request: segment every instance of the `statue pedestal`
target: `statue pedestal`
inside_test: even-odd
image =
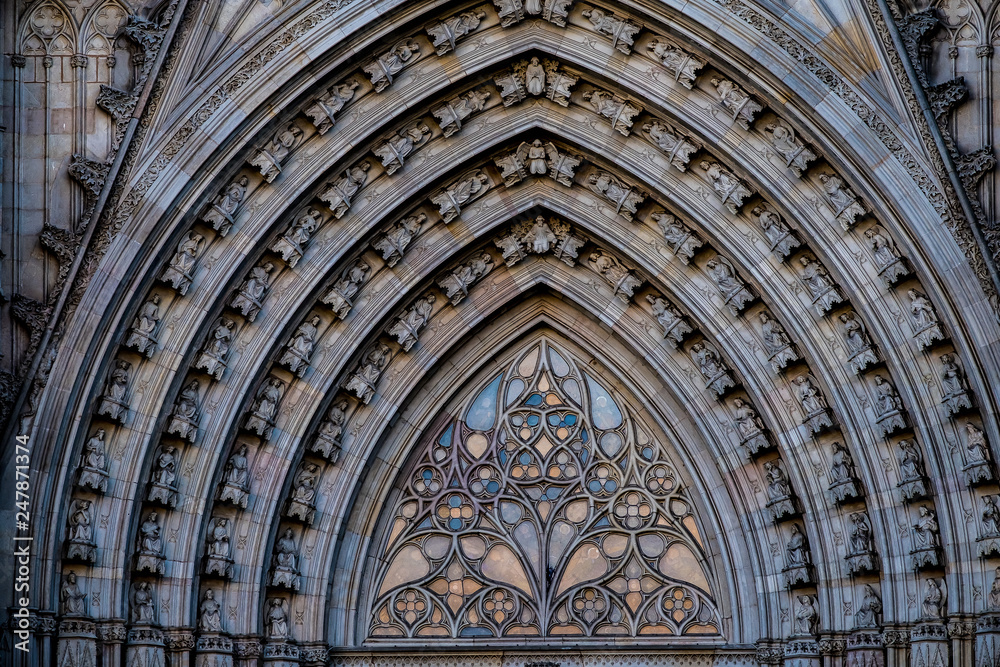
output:
[[[996,612],[982,614],[977,620],[976,625],[975,648],[975,663],[976,667],[1000,664],[1000,613]]]
[[[819,644],[814,637],[808,636],[792,636],[785,646],[783,667],[821,667],[820,649]]]
[[[197,638],[195,667],[233,667],[233,643],[230,638],[220,633],[204,633]]]
[[[129,667],[165,667],[165,650],[162,630],[148,626],[134,626],[129,630],[125,664]]]
[[[57,667],[96,667],[96,628],[94,623],[88,619],[82,618],[66,618],[60,622],[57,650]]]
[[[886,663],[883,639],[882,634],[877,628],[862,630],[856,630],[849,636],[847,646],[847,665],[851,667],[857,666],[872,667],[885,667]]]
[[[949,642],[947,628],[943,623],[930,621],[932,622],[921,622],[911,630],[910,665],[949,665]]]
[[[299,650],[296,645],[280,641],[269,642],[264,646],[263,655],[263,663],[265,667],[299,667]]]

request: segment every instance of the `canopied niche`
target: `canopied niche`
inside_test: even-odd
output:
[[[615,389],[623,384],[601,374],[546,338],[534,338],[518,347],[506,369],[464,389],[453,405],[455,417],[425,437],[396,481],[399,499],[384,512],[375,546],[369,618],[357,625],[367,625],[369,641],[404,638],[449,637],[455,639],[496,638],[626,636],[637,637],[718,636],[722,627],[704,545],[687,491],[668,453],[638,410]]]

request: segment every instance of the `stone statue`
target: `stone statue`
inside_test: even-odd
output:
[[[493,257],[486,252],[459,266],[438,279],[437,283],[452,305],[458,305],[469,293],[472,286],[488,274],[494,267]]]
[[[378,236],[372,244],[373,248],[379,252],[390,268],[396,265],[403,256],[406,249],[428,217],[422,212],[407,217],[397,223],[382,235]]]
[[[847,230],[860,218],[866,216],[867,210],[855,193],[850,189],[838,175],[831,173],[820,173],[819,177],[835,216],[841,223],[842,227]]]
[[[373,149],[373,153],[379,158],[388,175],[392,175],[402,167],[407,157],[429,140],[431,132],[430,127],[424,123],[418,122],[401,130]]]
[[[271,246],[271,250],[282,257],[290,268],[294,267],[302,257],[313,235],[323,221],[323,217],[318,210],[312,207],[308,207]]]
[[[199,406],[199,393],[200,383],[198,379],[194,379],[181,390],[176,402],[166,431],[190,442],[194,442],[196,438],[199,420],[198,414]]]
[[[911,439],[904,439],[899,442],[900,454],[899,458],[900,472],[900,476],[903,481],[922,480],[925,476],[922,458],[915,442]]]
[[[299,584],[297,561],[297,550],[294,538],[294,533],[291,528],[286,528],[277,541],[275,547],[274,566],[271,578],[271,585],[284,587],[293,590],[298,590]]]
[[[825,315],[835,305],[843,302],[844,298],[834,283],[825,267],[813,258],[809,256],[803,256],[798,259],[801,266],[800,278],[810,292],[813,303],[820,315]]]
[[[874,406],[877,419],[883,425],[883,435],[906,426],[902,418],[898,414],[902,408],[901,400],[894,386],[881,375],[877,373],[874,378],[875,386],[875,395]],[[884,423],[894,415],[896,415],[894,423],[888,425]]]
[[[641,113],[643,108],[611,92],[599,89],[594,89],[583,94],[583,100],[588,102],[597,114],[607,119],[611,124],[612,128],[624,136],[629,135],[636,116]]]
[[[867,517],[864,512],[855,512],[850,515],[852,525],[850,535],[850,554],[863,554],[872,552],[872,543],[871,528]]]
[[[832,443],[833,453],[831,461],[831,465],[830,476],[831,482],[843,482],[853,480],[855,476],[853,459],[850,453],[844,445],[840,441]]]
[[[272,598],[268,600],[268,607],[265,618],[265,623],[268,640],[285,640],[288,636],[288,621],[284,598]]]
[[[805,415],[805,422],[813,433],[819,433],[824,427],[832,427],[832,421],[826,401],[819,389],[813,382],[810,376],[802,374],[796,377],[794,381],[796,385],[796,394]]]
[[[340,112],[348,102],[354,98],[356,89],[360,85],[358,81],[352,78],[342,83],[333,85],[325,94],[313,101],[311,105],[305,109],[305,113],[316,127],[320,134],[324,134],[336,123],[336,114]]]
[[[545,90],[545,71],[537,57],[532,57],[525,70],[525,86],[526,90],[529,95],[537,96],[543,94]]]
[[[162,553],[162,546],[161,529],[159,521],[159,514],[155,511],[151,511],[146,516],[139,529],[139,552],[145,554],[152,554],[158,556]]]
[[[349,266],[330,290],[322,299],[322,303],[328,305],[340,319],[346,318],[354,304],[354,299],[371,273],[371,268],[364,260],[358,259],[354,264]]]
[[[744,130],[749,130],[757,114],[762,112],[763,106],[749,95],[739,86],[730,80],[719,77],[713,77],[710,82],[716,89],[721,105],[729,111],[734,121],[738,123]]]
[[[693,89],[693,83],[699,70],[705,66],[706,62],[682,50],[664,38],[658,36],[652,38],[647,45],[647,53],[654,59],[658,61],[674,75],[674,80],[689,89]]]
[[[223,632],[221,614],[221,606],[215,598],[215,591],[212,589],[206,589],[199,607],[198,630],[203,633],[218,633]]]
[[[886,286],[891,286],[910,273],[909,268],[905,261],[898,253],[891,239],[880,226],[876,225],[866,230],[864,234],[871,247],[877,268],[882,276]]]
[[[277,411],[285,386],[281,380],[272,376],[258,391],[245,425],[246,429],[255,433],[265,439],[269,438],[271,430],[274,425]]]
[[[939,526],[936,517],[936,513],[925,505],[922,505],[918,510],[919,515],[917,523],[913,525],[915,538],[915,546],[920,549],[933,548],[940,546]]]
[[[944,334],[940,327],[936,311],[927,296],[918,290],[912,288],[907,291],[910,302],[910,310],[911,322],[918,345],[922,350],[936,340],[944,340]]]
[[[629,302],[634,295],[634,290],[641,286],[642,280],[638,278],[616,258],[602,250],[598,250],[590,255],[589,262],[592,269],[604,278],[607,283],[613,287],[614,295],[622,298]]]
[[[296,124],[292,123],[277,132],[266,146],[262,148],[249,160],[249,164],[258,168],[267,183],[271,183],[281,171],[281,165],[301,140],[304,133]]]
[[[368,173],[372,164],[366,160],[359,164],[346,170],[341,178],[334,182],[328,183],[323,192],[319,195],[320,199],[327,203],[333,212],[336,219],[342,218],[350,208],[353,198],[367,182]]]
[[[753,190],[729,170],[716,161],[702,160],[699,167],[706,172],[713,189],[719,197],[721,201],[732,214],[737,214],[747,198],[754,194]]]
[[[818,632],[819,615],[814,605],[813,596],[805,595],[799,595],[797,598],[797,604],[794,616],[794,622],[795,634],[800,635],[814,635]]]
[[[219,494],[219,501],[228,502],[241,507],[246,507],[249,494],[249,465],[247,453],[248,449],[246,444],[241,444],[230,457],[225,465],[222,485]]]
[[[207,340],[195,363],[196,368],[205,371],[216,379],[220,380],[226,368],[226,357],[231,347],[235,326],[235,321],[223,315],[218,321]]]
[[[99,403],[97,413],[119,423],[124,423],[128,410],[127,399],[126,395],[129,381],[129,373],[131,369],[131,364],[123,359],[116,359],[113,367],[106,380],[104,390]]]
[[[598,8],[594,7],[583,11],[582,16],[589,19],[595,32],[611,38],[613,48],[628,56],[631,52],[635,37],[641,30],[641,26],[630,20],[617,17]]]
[[[990,454],[984,431],[975,426],[972,422],[968,422],[964,425],[966,432],[966,443],[967,461],[970,463],[978,463],[990,460]]]
[[[186,294],[192,282],[194,268],[204,243],[204,237],[196,232],[188,231],[177,246],[176,251],[160,278],[162,282],[169,284],[176,292],[182,296]]]
[[[971,395],[962,370],[953,354],[945,354],[940,357],[942,365],[941,380],[943,397],[942,401],[946,407],[949,415],[959,414],[963,409],[973,409]]]
[[[206,556],[204,560],[204,570],[205,574],[218,576],[224,578],[231,579],[233,575],[233,566],[231,554],[231,525],[228,519],[221,517],[212,517],[207,539]]]
[[[1000,507],[998,507],[995,495],[983,495],[983,509],[981,514],[982,520],[983,536],[1000,537]]]
[[[706,262],[705,267],[709,277],[717,287],[720,294],[734,315],[739,315],[746,306],[753,300],[754,296],[747,288],[745,284],[737,275],[730,261],[719,254]]]
[[[686,322],[678,309],[664,298],[652,295],[646,295],[646,301],[651,304],[653,314],[663,329],[663,335],[673,347],[682,342],[687,335],[693,332],[693,328]]]
[[[674,255],[678,257],[684,264],[688,264],[693,258],[698,249],[703,246],[703,241],[675,216],[662,211],[651,213],[651,218],[656,221],[658,227]]]
[[[742,442],[763,433],[764,429],[763,421],[759,417],[753,407],[746,401],[738,397],[733,402],[736,414],[736,422],[737,428]]]
[[[318,334],[318,327],[321,321],[319,317],[315,315],[299,326],[286,348],[282,356],[279,360],[279,364],[284,366],[301,378],[309,365]]]
[[[922,614],[924,620],[933,621],[941,620],[943,617],[943,610],[945,599],[944,594],[938,581],[933,578],[928,578],[926,590],[922,603]]]
[[[759,204],[753,208],[751,212],[757,219],[758,224],[769,242],[771,251],[782,261],[786,259],[794,249],[801,246],[801,242],[777,213],[772,210],[768,204]]]
[[[989,593],[987,610],[993,612],[1000,611],[1000,567],[996,567],[994,575],[994,579]]]
[[[854,311],[847,311],[838,316],[849,356],[849,361],[852,369],[855,373],[859,373],[870,365],[878,361],[863,323],[855,314]]]
[[[464,206],[483,194],[490,188],[490,181],[488,176],[480,170],[475,170],[464,175],[445,189],[430,197],[431,202],[437,206],[443,222],[447,224],[457,218],[462,212]]]
[[[437,55],[443,55],[455,49],[457,40],[467,35],[478,27],[481,21],[486,17],[486,13],[481,10],[464,12],[448,18],[441,22],[432,25],[426,28],[426,32],[433,42]]]
[[[655,119],[641,126],[645,136],[665,154],[670,164],[682,172],[686,170],[693,154],[699,150],[701,146],[660,120]]]
[[[576,170],[582,161],[581,157],[562,152],[551,141],[544,143],[538,138],[529,143],[523,141],[513,153],[495,158],[494,162],[501,171],[505,184],[509,186],[517,183],[531,175],[542,176],[547,175],[559,183],[568,187],[572,186]]]
[[[79,487],[92,490],[98,493],[103,493],[107,491],[108,473],[106,467],[105,432],[104,428],[98,428],[84,445],[81,455],[79,477],[77,483]]]
[[[786,566],[789,568],[806,566],[811,563],[811,558],[807,538],[798,524],[792,522],[790,536],[786,546]]]
[[[882,606],[882,601],[871,584],[864,584],[863,597],[861,602],[855,615],[855,626],[858,628],[874,628],[879,626],[881,622]]]
[[[391,350],[384,344],[379,342],[370,348],[365,357],[350,377],[344,389],[355,394],[363,403],[368,404],[374,395],[377,383],[390,360]]]
[[[807,170],[809,164],[817,158],[816,154],[800,140],[796,136],[794,129],[784,120],[779,117],[766,125],[766,136],[768,136],[774,149],[785,161],[787,167],[792,170],[796,177],[801,178],[803,172]]]
[[[155,335],[156,329],[161,319],[159,309],[161,299],[158,294],[153,293],[140,309],[134,320],[125,343],[126,347],[131,348],[144,355],[147,359],[152,357],[157,341]]]
[[[792,496],[792,490],[787,475],[782,468],[779,460],[765,462],[763,465],[766,472],[767,488],[767,493],[770,500],[775,500]]]
[[[706,387],[710,389],[717,398],[723,395],[727,390],[736,386],[730,374],[730,371],[715,348],[710,344],[704,341],[698,341],[691,346],[690,354],[706,381]]]
[[[269,261],[265,261],[252,269],[240,288],[231,300],[230,305],[247,318],[250,322],[254,321],[262,307],[264,298],[269,287],[270,275],[275,266]]]
[[[293,488],[286,515],[290,518],[296,518],[308,524],[312,524],[315,514],[315,507],[316,485],[319,479],[320,468],[316,463],[304,462],[300,467],[293,483]]]
[[[431,113],[436,117],[445,137],[449,137],[462,129],[464,123],[474,114],[485,110],[487,99],[492,95],[489,91],[484,89],[478,90],[474,89],[448,101],[440,107],[432,109]]]
[[[782,325],[766,311],[762,311],[758,317],[761,324],[761,335],[773,369],[777,372],[784,368],[792,361],[796,360],[798,356],[791,344],[791,340]]]
[[[414,344],[418,341],[420,332],[430,319],[436,298],[433,294],[427,294],[414,302],[387,330],[388,335],[394,337],[401,346],[404,352],[409,352]]]
[[[77,582],[77,576],[75,572],[70,571],[63,580],[60,589],[60,612],[64,617],[73,616],[86,616],[86,596],[80,589]]]
[[[238,179],[229,185],[224,192],[220,193],[213,204],[202,214],[202,219],[223,237],[227,235],[234,222],[234,215],[245,198],[249,184],[248,176],[241,175]]]
[[[620,215],[629,221],[633,220],[638,210],[639,205],[645,200],[648,194],[628,185],[608,172],[602,171],[596,171],[589,176],[586,182],[587,187],[592,191],[602,196],[614,205],[616,214]]]
[[[176,475],[176,447],[168,445],[161,445],[154,461],[148,497],[149,502],[156,502],[172,508],[176,503],[177,489],[175,485]]]
[[[96,555],[96,547],[93,531],[93,518],[92,501],[87,499],[73,498],[70,504],[67,520],[67,533],[66,558],[70,560],[78,560],[86,562],[94,562]]]
[[[417,42],[409,40],[404,40],[396,44],[391,50],[365,65],[361,68],[367,73],[374,87],[374,92],[380,93],[392,84],[395,78],[404,67],[420,55],[420,48]]]
[[[339,459],[341,448],[341,442],[348,404],[346,398],[334,402],[331,406],[326,419],[320,425],[316,438],[310,450],[320,455],[335,465]]]
[[[139,581],[134,587],[131,601],[132,613],[132,623],[139,625],[147,625],[155,623],[154,616],[155,610],[154,605],[153,592],[150,583],[143,581]]]

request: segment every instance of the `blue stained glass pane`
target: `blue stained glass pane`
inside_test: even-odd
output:
[[[496,493],[499,488],[499,484],[495,481],[490,481],[486,486],[486,490],[491,493]]]
[[[529,415],[527,418],[527,424],[530,426],[537,426],[540,420],[538,415]]]
[[[549,347],[549,354],[551,367],[554,374],[558,377],[562,377],[568,374],[570,371],[569,365],[561,355],[553,349]]]
[[[563,382],[562,387],[565,393],[574,401],[578,404],[582,404],[580,388],[578,383],[575,379],[571,378]]]
[[[451,424],[446,430],[439,439],[438,444],[445,447],[450,447],[452,440],[453,428],[455,427]]]
[[[521,454],[519,458],[519,462],[522,464],[526,464],[530,463],[531,459],[530,455],[526,452]]]
[[[462,527],[462,523],[460,519],[456,518],[452,518],[449,522],[449,527],[453,530],[458,530]]]
[[[492,636],[492,632],[488,628],[482,627],[465,627],[460,632],[460,636],[472,637],[483,636]]]
[[[593,480],[587,485],[591,492],[596,493],[601,492],[601,484],[598,480]]]
[[[498,456],[499,459],[502,464],[506,464],[508,457],[506,451],[501,451]]]
[[[465,419],[467,425],[474,430],[485,431],[493,427],[496,419],[497,409],[497,396],[502,375],[500,374],[478,395],[471,405]]]
[[[431,524],[429,517],[428,519],[425,519],[419,524],[418,529],[421,529],[430,528]]]
[[[597,526],[601,527],[611,525],[606,517],[599,520],[596,525]]]
[[[605,483],[605,487],[608,492],[614,492],[617,488],[617,481],[610,479]]]
[[[547,419],[549,424],[553,426],[558,426],[560,423],[560,417],[556,414],[550,414]]]
[[[536,393],[531,395],[525,402],[526,405],[532,406],[536,406],[542,404],[542,396]]]
[[[459,507],[461,504],[461,499],[457,497],[451,497],[449,500],[449,506],[455,508]]]
[[[580,452],[580,458],[583,463],[586,463],[589,457],[587,450],[584,450]]]
[[[509,406],[518,398],[525,388],[525,384],[522,380],[515,378],[509,384],[506,392],[505,407]]]
[[[642,456],[648,460],[652,460],[653,454],[653,450],[649,447],[645,447],[642,451]]]
[[[577,415],[569,414],[564,417],[564,421],[565,425],[570,426],[574,426],[577,421]]]
[[[589,441],[589,437],[588,433],[586,429],[582,429],[581,432],[581,439],[584,444],[588,443]]]
[[[589,375],[585,374],[589,392],[591,397],[591,412],[594,424],[598,429],[607,430],[616,428],[622,424],[623,418],[621,411],[608,392]]]

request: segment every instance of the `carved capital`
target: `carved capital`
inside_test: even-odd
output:
[[[116,644],[123,643],[126,639],[127,633],[125,621],[116,619],[114,620],[102,621],[97,624],[97,638],[101,641],[107,644]]]
[[[26,58],[24,55],[16,54],[11,54],[11,63],[13,67],[18,68],[22,68],[26,66]]]
[[[70,63],[73,68],[86,68],[88,64],[89,60],[87,56],[82,54],[76,54],[71,57]]]

